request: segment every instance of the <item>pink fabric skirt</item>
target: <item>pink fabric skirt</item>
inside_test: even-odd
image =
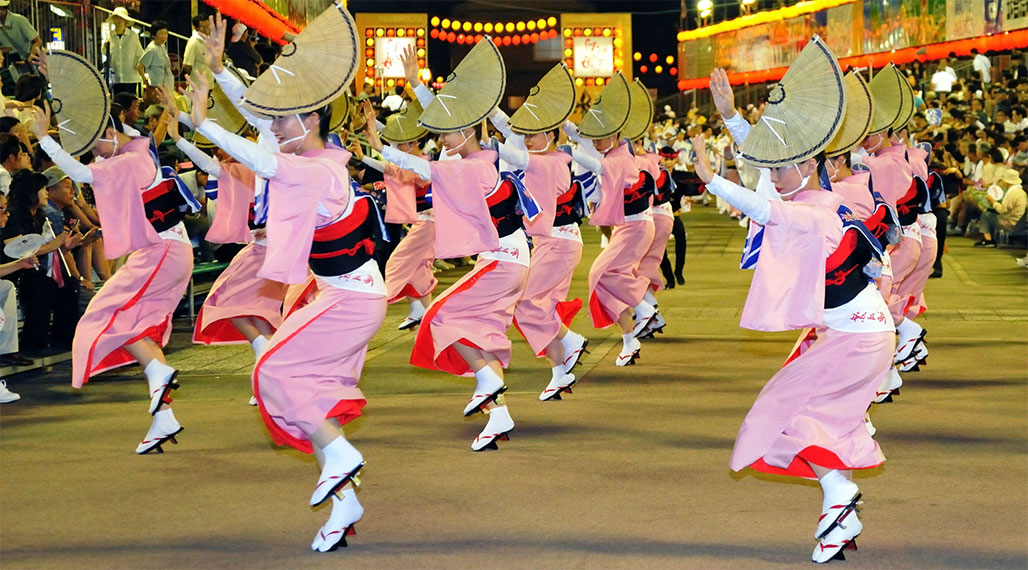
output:
[[[595,328],[602,329],[613,325],[624,310],[637,305],[641,302],[650,283],[649,279],[638,273],[638,267],[653,241],[654,225],[650,220],[641,220],[614,227],[610,240],[606,248],[598,255],[591,268],[588,278],[590,293],[589,304],[591,317]]]
[[[326,419],[337,418],[342,425],[358,417],[366,400],[358,385],[369,342],[384,321],[387,303],[384,296],[323,286],[319,288],[312,301],[291,314],[283,321],[258,360],[252,377],[254,392],[258,399],[262,417],[276,443],[290,446],[302,452],[311,453],[312,448],[309,437]]]
[[[231,324],[230,319],[241,317],[255,317],[265,321],[276,330],[282,322],[282,304],[287,288],[285,284],[259,277],[257,273],[264,261],[266,250],[264,245],[250,243],[237,253],[229,265],[215,281],[197,317],[193,337],[193,343],[210,345],[235,344],[249,343],[247,339]]]
[[[559,333],[562,319],[557,309],[558,304],[564,301],[568,293],[574,272],[582,256],[583,245],[578,242],[561,238],[545,237],[536,237],[526,284],[521,298],[516,305],[514,314],[515,324],[532,349],[537,355],[541,355]]]
[[[924,296],[924,290],[927,284],[929,277],[933,271],[938,249],[938,241],[922,233],[922,245],[921,254],[915,267],[911,274],[902,284],[901,293],[907,295],[907,302],[904,313],[907,318],[915,318],[924,312],[927,308]]]
[[[890,257],[892,265],[893,275],[891,292],[888,301],[890,312],[895,322],[899,322],[907,308],[910,301],[908,290],[909,285],[907,282],[911,277],[918,263],[921,253],[922,245],[912,238],[903,237],[895,249],[890,252]]]
[[[511,353],[511,342],[506,333],[513,320],[515,305],[523,293],[528,275],[528,268],[520,264],[480,258],[472,270],[435,299],[429,307],[418,330],[410,361],[412,365],[462,376],[472,375],[473,371],[452,346],[458,342],[481,349],[495,356],[504,368],[508,366]]]
[[[435,225],[434,221],[420,221],[411,225],[409,232],[400,242],[388,259],[385,270],[385,278],[388,302],[394,303],[406,297],[421,298],[431,293],[439,283],[431,270],[434,259]]]
[[[122,347],[148,337],[162,347],[166,345],[170,337],[172,316],[188,285],[193,265],[192,249],[188,243],[167,239],[133,252],[90,302],[76,329],[72,348],[73,360],[72,385],[80,389],[92,376],[108,370],[137,362]]]
[[[832,469],[864,469],[880,465],[885,459],[878,445],[867,432],[864,423],[864,414],[874,397],[882,377],[891,364],[895,341],[892,332],[862,333],[847,333],[828,328],[817,330],[818,338],[810,347],[776,373],[761,391],[739,430],[730,464],[731,469],[738,471],[746,467],[769,473],[811,478],[815,476],[807,462]]]
[[[673,217],[660,214],[653,214],[654,232],[653,240],[640,265],[639,272],[648,279],[649,287],[654,291],[664,290],[664,283],[660,269],[660,265],[666,252],[668,240],[672,232],[674,221]]]

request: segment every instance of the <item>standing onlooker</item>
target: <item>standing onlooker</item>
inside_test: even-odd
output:
[[[20,74],[33,72],[34,68],[28,61],[32,53],[41,46],[42,41],[38,33],[26,17],[16,13],[11,13],[9,9],[10,0],[0,0],[0,51],[4,56],[3,82],[5,95],[9,93]],[[12,66],[18,71],[14,74],[8,73]]]
[[[112,93],[117,94],[122,92],[137,93],[142,79],[137,69],[137,65],[143,54],[143,50],[138,34],[127,26],[129,21],[136,22],[139,21],[129,17],[126,7],[116,7],[106,22],[112,24],[114,28],[113,32],[108,36],[101,50],[107,57],[108,80],[111,86]]]
[[[160,19],[152,23],[150,30],[152,37],[152,41],[143,52],[135,67],[142,78],[146,87],[157,87],[162,85],[174,91],[175,83],[174,75],[172,71],[170,58],[167,51],[168,31],[168,24]]]
[[[983,85],[987,86],[991,81],[991,69],[992,65],[990,60],[987,56],[980,54],[977,48],[972,48],[970,51],[973,56],[973,68],[978,73]]]
[[[187,43],[183,57],[182,66],[182,73],[184,77],[196,72],[206,75],[209,70],[206,60],[206,52],[205,43],[203,36],[209,35],[209,23],[207,17],[197,16],[192,19],[193,30],[192,34]]]
[[[948,66],[947,60],[941,60],[938,65],[938,70],[932,76],[930,82],[933,91],[937,93],[951,93],[953,84],[957,81],[955,75],[950,72],[952,68]]]
[[[236,23],[232,28],[231,42],[225,47],[225,53],[236,68],[246,71],[250,76],[256,78],[259,74],[258,69],[264,60],[254,47],[253,32],[248,30],[244,24]]]

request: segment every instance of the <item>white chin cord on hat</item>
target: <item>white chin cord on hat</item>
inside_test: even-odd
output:
[[[301,141],[306,138],[310,131],[306,127],[303,121],[298,114],[294,114],[294,116],[303,130],[303,134],[299,136],[293,137],[279,143],[279,147],[282,148],[286,146],[286,145],[295,141]]]
[[[462,142],[458,145],[452,148],[453,149],[448,148],[444,149],[447,155],[448,156],[452,156],[458,154],[458,150],[464,146],[472,137],[464,135],[463,131],[460,132],[464,138]]]
[[[832,159],[826,159],[825,163],[827,167],[830,171],[830,179],[835,182],[839,170],[835,168]]]
[[[881,133],[877,133],[874,135],[878,137],[878,141],[874,148],[873,148],[867,151],[870,153],[874,153],[875,152],[881,147],[883,138]]]
[[[547,142],[545,146],[541,149],[537,150],[528,150],[528,153],[533,154],[542,154],[547,152],[553,140],[553,136],[547,136]]]
[[[803,176],[797,165],[793,163],[794,168],[801,177],[801,181],[799,185],[794,189],[788,192],[780,192],[780,196],[785,197],[790,197],[806,187],[809,180],[810,176]]]
[[[117,152],[119,144],[117,137],[113,139],[109,139],[101,138],[97,139],[98,142],[105,142],[113,144],[113,150],[111,154],[111,157],[115,156]]]
[[[613,148],[614,144],[614,140],[611,140],[611,141],[610,145],[606,148],[602,150],[598,150],[597,152],[601,154],[605,154],[611,150]]]

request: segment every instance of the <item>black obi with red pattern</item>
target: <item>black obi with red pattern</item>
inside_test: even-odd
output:
[[[643,213],[650,207],[650,198],[654,194],[656,187],[656,183],[653,177],[647,171],[640,171],[636,182],[624,190],[624,212],[625,216]]]
[[[915,176],[912,180],[907,192],[897,201],[896,209],[900,225],[907,226],[916,222],[919,214],[923,213],[928,199],[928,189],[925,181]]]
[[[845,228],[842,238],[836,250],[826,259],[825,286],[825,296],[824,305],[826,309],[836,308],[854,299],[870,283],[862,268],[874,258],[875,250],[866,237],[858,228],[851,226]]]
[[[375,250],[375,236],[380,231],[376,212],[372,210],[373,206],[370,199],[362,198],[354,198],[355,202],[349,214],[327,225],[315,229],[309,259],[309,265],[313,273],[320,276],[329,277],[342,275],[352,272],[373,258]]]
[[[493,192],[486,196],[491,220],[500,238],[510,235],[524,227],[522,217],[518,212],[518,196],[513,183],[504,179]]]
[[[431,194],[431,185],[429,184],[422,187],[415,186],[415,203],[417,212],[423,212],[432,209],[432,203],[430,198]]]
[[[576,180],[572,180],[571,186],[568,190],[557,197],[555,214],[553,226],[558,227],[573,224],[581,224],[583,219],[583,207],[582,186],[580,182]]]
[[[143,192],[144,211],[154,230],[159,233],[172,228],[184,219],[185,213],[189,208],[185,199],[179,191],[173,179],[164,179],[153,187]]]
[[[655,191],[652,206],[657,206],[671,201],[674,190],[674,186],[669,172],[663,168],[660,168],[658,177],[655,182]]]

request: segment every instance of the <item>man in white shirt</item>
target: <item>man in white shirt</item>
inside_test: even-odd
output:
[[[400,86],[394,87],[394,92],[386,97],[385,98],[382,103],[382,107],[392,113],[398,112],[406,107],[406,102],[402,96],[404,88]]]
[[[137,94],[139,85],[142,80],[136,66],[143,54],[143,50],[138,34],[127,26],[129,21],[138,22],[128,16],[126,8],[118,6],[106,21],[113,25],[114,29],[103,45],[102,50],[106,55],[109,72],[108,77],[111,87],[112,93],[128,92]]]
[[[952,87],[956,80],[955,75],[950,72],[946,62],[942,60],[939,64],[937,72],[933,74],[930,80],[932,86],[932,90],[937,93],[951,93]]]
[[[984,85],[988,85],[991,81],[991,62],[988,57],[978,52],[977,48],[972,48],[971,53],[973,56],[973,67],[976,72],[978,72],[981,80]]]
[[[193,32],[187,43],[183,57],[183,63],[182,68],[183,76],[187,76],[195,72],[206,74],[209,69],[206,62],[205,49],[205,43],[200,34],[209,35],[209,20],[205,17],[197,16],[192,19]]]

